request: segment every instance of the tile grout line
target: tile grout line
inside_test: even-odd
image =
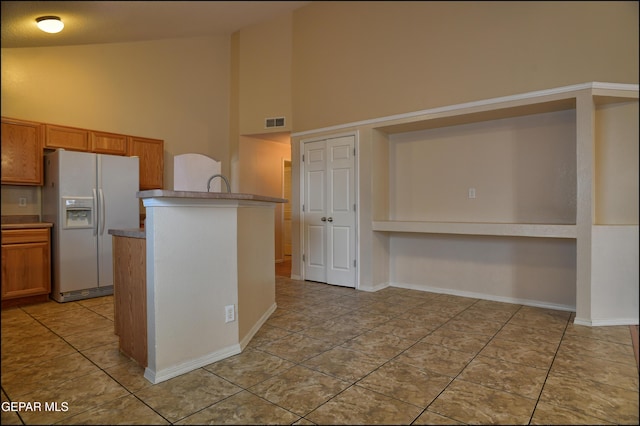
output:
[[[63,336],[50,328],[30,313],[19,307],[18,308],[47,330],[58,337],[71,347],[77,353],[96,367],[130,394],[116,399],[124,398],[127,396],[132,396],[142,403],[170,424],[173,424],[161,414],[152,407],[147,404],[136,395],[135,392],[130,391],[127,387],[110,374],[103,368],[78,349]],[[88,307],[82,304],[78,303],[79,308],[85,309],[97,314],[108,320],[114,321]],[[79,413],[76,413],[71,416],[63,418],[62,420],[69,419],[75,416],[91,410],[96,406]],[[107,404],[111,401],[107,401],[103,405]],[[26,423],[20,418],[25,425]]]

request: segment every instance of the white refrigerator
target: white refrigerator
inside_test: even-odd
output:
[[[112,236],[107,233],[109,229],[139,228],[139,201],[136,194],[139,189],[139,157],[129,157],[70,151],[61,150],[44,155],[45,184],[42,193],[43,220],[53,223],[52,236],[52,298],[59,302],[65,302],[113,294]]]

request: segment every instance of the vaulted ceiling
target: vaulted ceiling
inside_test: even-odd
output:
[[[143,41],[174,38],[220,35],[228,35],[244,27],[274,18],[310,3],[309,1],[1,1],[1,48],[37,47]],[[59,34],[47,34],[37,28],[35,18],[46,15],[59,16],[66,26]]]

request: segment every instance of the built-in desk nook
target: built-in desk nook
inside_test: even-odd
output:
[[[574,323],[591,326],[638,324],[638,84],[591,82],[452,105],[292,133],[292,158],[303,158],[307,146],[348,136],[355,138],[357,208],[357,290],[376,291],[390,286],[576,312]],[[300,172],[300,200],[306,200],[310,179]],[[304,262],[294,255],[292,271],[305,273]],[[311,223],[315,216],[300,209],[300,223]],[[300,232],[301,247],[305,247],[308,236]]]
[[[134,355],[141,348],[138,342],[129,348],[122,345],[122,336],[130,334],[128,320],[139,326],[146,318],[146,353],[145,378],[155,384],[241,352],[254,335],[275,309],[274,217],[275,205],[287,200],[251,194],[156,190],[150,190],[137,193],[147,211],[144,230],[110,230],[115,240],[141,240],[114,242],[114,250],[124,250],[119,254],[114,252],[114,267],[122,269],[114,275],[121,281],[115,283],[116,331],[121,338],[121,350],[142,364],[143,355]],[[136,299],[144,280],[145,300],[133,309],[122,305]],[[130,272],[144,264],[145,278]],[[144,247],[145,258],[135,258],[131,253]],[[139,291],[122,288],[127,280]]]

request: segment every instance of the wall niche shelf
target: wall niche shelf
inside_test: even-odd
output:
[[[371,137],[371,206],[370,227],[375,244],[372,250],[373,285],[442,290],[472,297],[477,294],[575,311],[578,325],[604,325],[637,323],[638,311],[638,85],[593,82],[436,108],[374,121],[359,129]]]
[[[372,230],[382,232],[402,232],[415,233],[438,234],[476,235],[489,236],[526,237],[558,238],[576,239],[576,225],[538,224],[527,224],[483,223],[437,222],[411,221],[372,221]]]

